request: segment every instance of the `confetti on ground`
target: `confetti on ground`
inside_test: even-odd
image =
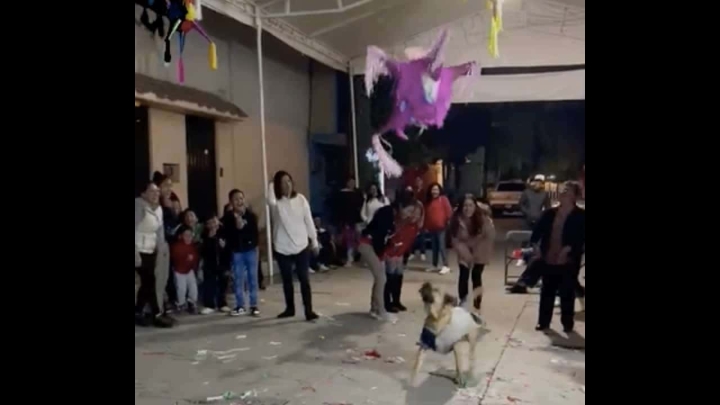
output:
[[[307,391],[316,392],[316,389],[314,387],[310,386],[306,386],[302,387],[303,392],[304,391]]]
[[[406,337],[406,334],[400,333],[399,332],[398,337]]]
[[[512,403],[521,402],[523,402],[519,399],[511,396],[507,396],[507,400]]]
[[[248,336],[244,335],[238,335],[234,338],[238,340],[240,339],[244,339]]]
[[[386,359],[385,362],[388,363],[395,363],[400,364],[405,363],[405,359],[404,358],[399,356],[394,356],[396,357],[391,357]]]
[[[364,353],[364,356],[369,359],[376,359],[381,358],[381,355],[377,350],[373,349],[371,350],[369,350]]]
[[[344,302],[336,302],[335,305],[340,306],[350,306],[350,303]]]
[[[274,356],[264,356],[263,359],[268,360],[272,360],[278,357],[277,355],[272,355]]]
[[[269,343],[270,345],[277,346],[282,345],[282,343],[281,342],[271,341]]]

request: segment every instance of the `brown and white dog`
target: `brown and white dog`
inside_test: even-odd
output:
[[[423,363],[425,350],[430,349],[443,354],[454,352],[456,367],[456,384],[461,387],[466,387],[472,379],[475,360],[475,348],[483,322],[476,314],[471,313],[464,308],[458,306],[458,301],[456,297],[442,292],[427,282],[422,285],[419,291],[425,306],[426,316],[420,339],[418,350],[411,375],[411,384],[415,386],[417,375]]]

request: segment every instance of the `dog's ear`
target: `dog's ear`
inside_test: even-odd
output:
[[[419,291],[419,293],[423,302],[427,304],[431,304],[434,303],[434,297],[432,285],[428,282],[425,282],[421,287]]]
[[[457,298],[451,295],[446,293],[443,298],[443,305],[458,306],[459,302]]]

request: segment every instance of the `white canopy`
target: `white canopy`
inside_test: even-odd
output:
[[[450,35],[445,60],[448,65],[476,59],[482,67],[516,67],[585,64],[585,0],[503,0],[503,31],[499,37],[499,57],[495,59],[488,54],[487,45],[489,14],[485,0],[255,0],[263,16],[263,29],[316,60],[344,71],[350,62],[353,73],[362,74],[364,69],[364,54],[368,45],[377,45],[399,57],[407,46],[427,47],[433,42],[441,29],[448,28]],[[566,72],[514,75],[485,76],[464,90],[456,92],[454,102],[473,102],[584,99],[584,70]],[[249,24],[253,24],[254,6],[248,0],[203,0],[203,5]]]

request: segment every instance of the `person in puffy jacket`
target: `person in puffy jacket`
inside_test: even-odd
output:
[[[439,271],[439,274],[447,274],[451,271],[448,265],[446,247],[445,231],[452,216],[452,208],[448,198],[444,195],[442,186],[438,183],[434,183],[428,188],[425,207],[425,229],[430,237],[432,249],[432,267],[427,271]],[[442,267],[438,268],[439,263],[442,262]]]

